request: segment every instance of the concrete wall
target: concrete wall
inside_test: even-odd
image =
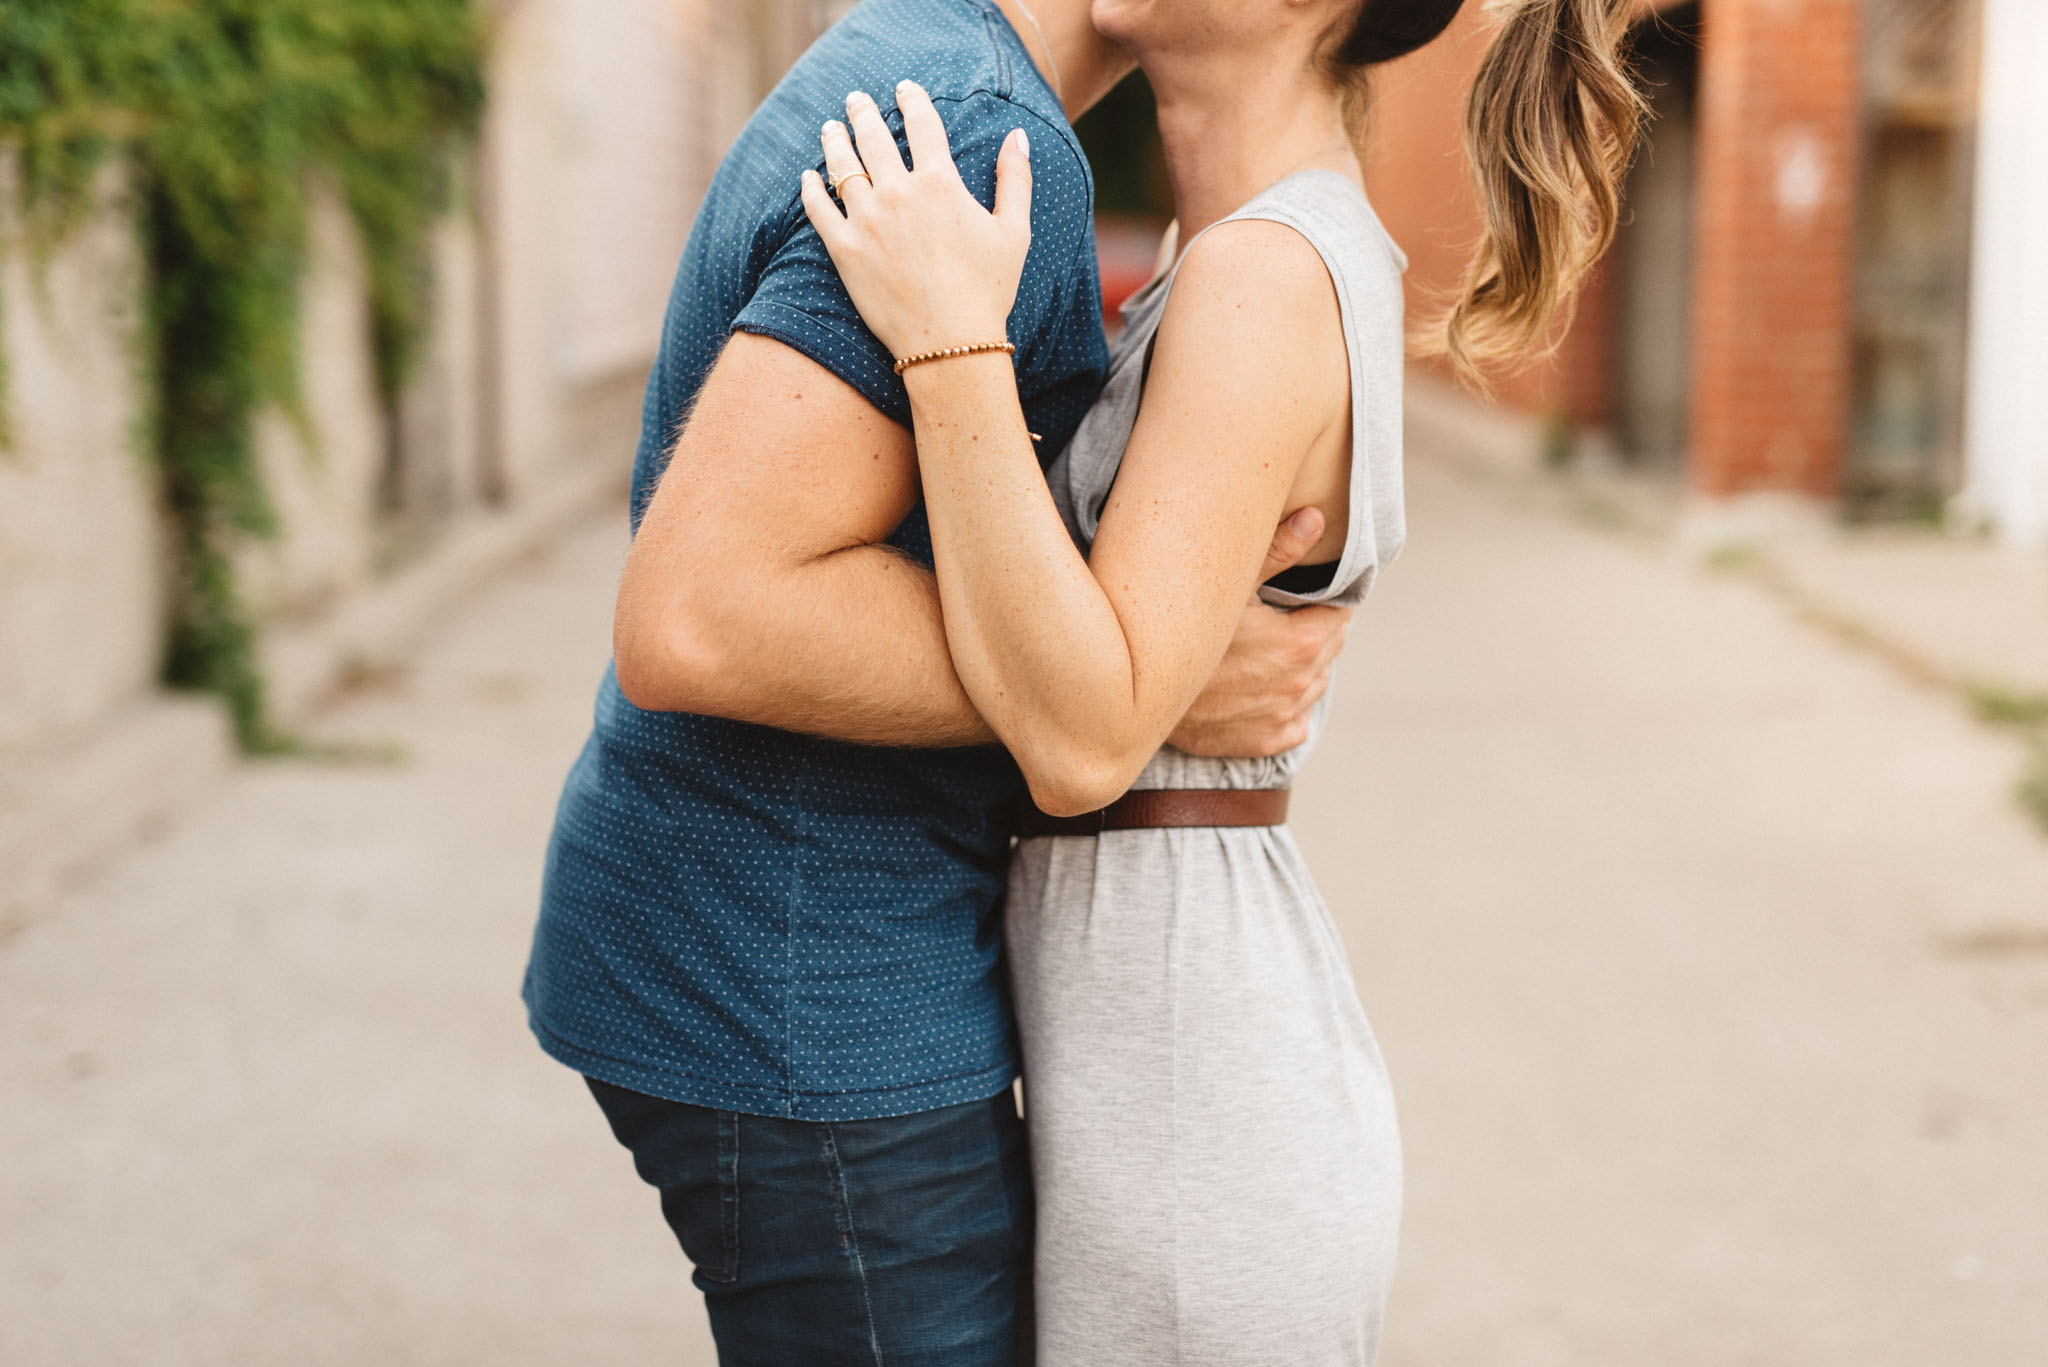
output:
[[[610,0],[598,7],[569,0],[516,0],[499,10],[490,73],[492,100],[483,135],[482,210],[489,235],[486,275],[496,308],[487,325],[496,411],[494,460],[508,491],[542,480],[558,460],[585,458],[591,440],[616,441],[630,426],[619,410],[637,408],[639,385],[658,341],[663,305],[701,192],[736,125],[730,109],[753,104],[753,80],[732,80],[731,70],[748,71],[744,28],[715,0]]]
[[[258,452],[282,527],[280,537],[241,550],[242,584],[252,606],[281,636],[297,639],[407,575],[432,574],[445,546],[496,544],[473,525],[614,477],[620,499],[638,428],[640,399],[676,261],[710,170],[760,93],[750,9],[708,0],[508,0],[492,7],[491,101],[474,166],[463,168],[461,207],[435,230],[434,312],[415,381],[392,413],[374,392],[361,252],[348,216],[331,190],[315,186],[300,343],[308,425],[271,411],[258,419]],[[46,755],[103,730],[102,721],[153,693],[163,631],[162,554],[153,473],[138,445],[140,396],[131,348],[139,272],[131,217],[110,174],[103,211],[53,255],[40,281],[12,241],[0,266],[16,445],[0,456],[0,754]]]
[[[0,294],[4,294],[4,343],[9,375],[5,402],[13,430],[12,448],[0,452],[0,763],[41,741],[70,737],[153,683],[161,651],[160,542],[154,474],[137,452],[138,413],[132,343],[139,266],[134,235],[116,211],[120,182],[109,174],[99,184],[109,209],[52,254],[39,274],[12,227],[0,246]],[[0,193],[12,193],[13,160],[0,161]]]
[[[722,143],[712,144],[707,126],[708,91],[697,78],[702,59],[700,40],[681,7],[666,0],[609,0],[602,23],[591,23],[587,4],[551,5],[554,62],[561,120],[560,169],[555,195],[561,217],[563,308],[558,363],[571,384],[598,381],[647,364],[684,239]]]
[[[415,357],[415,372],[395,414],[389,416],[387,438],[396,443],[396,479],[381,486],[389,545],[382,561],[399,564],[433,540],[434,529],[467,509],[488,501],[491,488],[485,469],[486,371],[484,367],[481,234],[474,208],[473,174],[460,177],[459,210],[438,224],[431,244],[435,323]]]
[[[278,537],[244,544],[237,559],[241,585],[248,607],[262,620],[301,620],[328,610],[371,580],[375,558],[376,500],[387,435],[368,346],[370,324],[361,253],[352,226],[333,192],[317,186],[310,215],[307,274],[301,286],[300,372],[306,422],[303,426],[274,409],[258,416],[257,455],[280,529]]]
[[[2048,178],[2042,171],[2048,135],[2048,12],[2039,0],[1984,0],[1984,33],[1966,435],[1966,510],[1995,523],[2004,538],[2017,545],[2048,547],[2048,226]]]

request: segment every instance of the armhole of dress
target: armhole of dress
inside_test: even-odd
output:
[[[1260,592],[1277,592],[1289,600],[1284,606],[1307,606],[1345,598],[1361,577],[1361,564],[1376,558],[1377,530],[1368,453],[1361,450],[1366,423],[1360,386],[1360,368],[1354,356],[1357,332],[1341,269],[1306,223],[1283,207],[1265,208],[1256,200],[1208,227],[1183,245],[1163,285],[1165,297],[1161,304],[1161,326],[1179,270],[1190,250],[1204,235],[1228,222],[1254,220],[1276,223],[1295,232],[1315,250],[1336,297],[1344,346],[1351,433],[1347,487],[1347,534],[1327,584],[1306,594],[1260,585]],[[1101,517],[1120,474],[1122,459],[1119,455],[1116,471],[1093,508],[1093,525],[1099,530]],[[1140,407],[1149,378],[1159,328],[1147,342],[1139,386]]]
[[[1250,219],[1277,223],[1295,232],[1317,252],[1335,296],[1344,345],[1350,433],[1347,479],[1347,533],[1328,583],[1308,593],[1274,590],[1290,600],[1286,606],[1308,606],[1346,599],[1377,558],[1377,532],[1369,453],[1361,448],[1366,436],[1365,396],[1361,393],[1360,366],[1355,355],[1357,337],[1351,302],[1342,268],[1303,219],[1281,207],[1259,209],[1255,203],[1222,222]]]

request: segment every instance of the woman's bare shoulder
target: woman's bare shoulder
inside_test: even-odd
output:
[[[1174,280],[1174,299],[1180,299],[1183,290],[1193,297],[1216,297],[1240,307],[1261,307],[1295,324],[1311,322],[1326,310],[1335,318],[1338,296],[1321,253],[1297,228],[1273,219],[1224,219],[1191,243]]]
[[[1299,230],[1278,221],[1249,218],[1228,220],[1209,229],[1190,244],[1174,278],[1160,328],[1159,357],[1192,361],[1196,369],[1258,357],[1259,369],[1289,377],[1286,387],[1301,395],[1322,391],[1349,392],[1340,306],[1329,271],[1318,249]]]

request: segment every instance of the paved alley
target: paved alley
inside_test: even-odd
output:
[[[465,612],[405,676],[371,681],[323,720],[316,737],[345,747],[338,760],[250,762],[175,828],[41,913],[0,950],[0,1363],[10,1367],[221,1367],[712,1363],[708,1333],[672,1238],[579,1081],[532,1045],[518,996],[543,849],[559,783],[587,728],[591,698],[609,647],[609,605],[626,539],[609,519],[533,560]]]
[[[1411,471],[1409,545],[1354,629],[1331,735],[1307,771],[1297,828],[1346,939],[1402,1105],[1409,1197],[1384,1361],[1390,1367],[1930,1367],[2037,1367],[2048,1358],[2048,892],[2048,847],[2011,801],[2021,749],[1970,721],[1957,701],[1919,689],[1793,620],[1761,590],[1619,536],[1565,523],[1552,489],[1487,483],[1419,461]]]
[[[1798,624],[1767,593],[1618,536],[1573,525],[1518,488],[1421,461],[1411,470],[1409,547],[1354,629],[1333,726],[1297,800],[1297,826],[1347,943],[1402,1104],[1410,1192],[1386,1367],[2040,1366],[2048,1328],[2048,846],[2010,801],[2020,750],[1934,694]],[[317,728],[333,759],[246,763],[177,824],[31,915],[0,947],[0,1364],[121,1364],[710,1364],[688,1268],[578,1081],[530,1043],[517,994],[554,792],[584,735],[624,533],[606,522],[567,540],[474,603],[406,674],[367,681]]]

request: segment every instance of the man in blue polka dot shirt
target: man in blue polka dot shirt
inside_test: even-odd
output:
[[[1034,151],[1034,240],[1009,329],[1025,411],[1050,461],[1096,396],[1106,364],[1092,223],[1093,181],[1069,122],[1129,70],[1089,24],[1087,0],[868,0],[817,43],[769,96],[722,163],[685,247],[646,399],[633,483],[634,537],[591,737],[564,784],[524,992],[534,1031],[547,1052],[582,1073],[692,1261],[724,1363],[1014,1363],[1029,1332],[1031,1181],[1012,1090],[1018,1064],[1001,957],[999,899],[1022,779],[960,690],[945,645],[903,389],[887,352],[862,324],[800,206],[799,173],[822,166],[818,133],[853,91],[874,92],[894,129],[896,81],[914,76],[936,100],[966,182],[991,200],[996,152],[1012,129],[1027,128]],[[1254,604],[1216,678],[1172,740],[1214,756],[1277,753],[1297,739],[1305,687],[1326,669],[1339,635],[1331,618],[1293,619]]]

